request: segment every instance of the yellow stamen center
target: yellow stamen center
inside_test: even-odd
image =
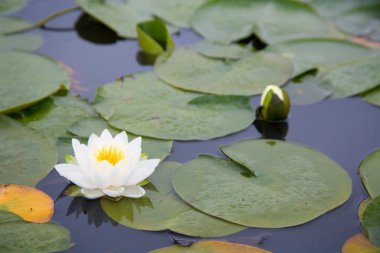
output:
[[[96,156],[98,162],[105,160],[109,162],[110,164],[114,165],[121,160],[123,160],[125,159],[124,152],[116,147],[111,147],[113,146],[106,148],[104,147],[100,150],[98,152],[95,156]]]

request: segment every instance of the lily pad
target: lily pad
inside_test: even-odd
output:
[[[25,221],[16,221],[12,222],[0,223],[0,252],[15,253],[21,252],[36,253],[54,252],[61,251],[68,249],[73,245],[70,238],[70,232],[64,227],[51,223],[40,224],[24,222]]]
[[[192,236],[213,237],[226,235],[238,232],[244,229],[245,227],[227,222],[207,215],[195,210],[185,203],[177,196],[172,188],[171,181],[171,177],[173,173],[180,164],[173,162],[167,162],[162,164],[157,168],[155,173],[149,178],[152,183],[145,186],[146,194],[143,198],[137,199],[124,198],[116,202],[105,198],[101,199],[101,205],[108,216],[119,223],[132,228],[153,231],[157,231],[169,229],[176,232]]]
[[[371,244],[364,234],[357,234],[348,239],[345,243],[342,249],[342,253],[380,253],[380,248],[378,248]]]
[[[171,246],[151,251],[148,253],[272,253],[263,249],[262,249],[247,245],[232,243],[221,241],[200,241],[193,244],[189,247],[185,247],[178,245]]]
[[[278,228],[298,225],[308,222],[341,205],[348,199],[351,193],[351,181],[347,174],[338,164],[319,152],[303,146],[275,140],[247,140],[226,147],[222,147],[222,151],[237,162],[208,156],[202,156],[183,165],[173,176],[173,185],[177,193],[189,204],[205,213],[239,224],[253,227]],[[248,169],[255,172],[257,177],[247,177]],[[184,182],[191,179],[191,184]]]
[[[15,12],[19,10],[25,6],[28,1],[29,0],[2,0],[0,3],[0,15],[7,15]]]
[[[31,24],[25,20],[19,18],[13,17],[0,17],[0,34],[4,34],[9,33],[20,30],[30,27]]]
[[[364,211],[361,224],[363,228],[366,232],[370,241],[374,246],[379,247],[380,247],[380,195],[376,197],[367,205],[367,206]]]
[[[53,143],[46,137],[40,133],[13,120],[5,116],[0,116],[0,141],[1,145],[0,150],[0,184],[6,184],[11,183],[23,185],[34,186],[52,170],[57,160],[57,152]]]
[[[68,130],[73,134],[82,137],[89,137],[93,133],[99,135],[105,129],[111,130],[110,131],[113,136],[123,131],[110,126],[102,119],[98,117],[91,117],[82,119],[73,124]],[[144,137],[142,139],[142,152],[147,153],[149,158],[158,158],[162,161],[170,154],[173,146],[173,141],[169,140],[162,140]],[[128,139],[131,140],[139,136],[135,135],[128,132]]]
[[[154,20],[146,21],[138,23],[136,27],[138,38],[140,48],[145,52],[153,55],[157,55],[163,52],[174,48],[175,46],[171,36],[164,23],[161,20],[155,19]]]
[[[363,183],[367,191],[371,198],[375,198],[376,196],[380,195],[380,166],[379,168],[380,160],[380,149],[377,149],[366,157],[361,163],[359,168],[359,172]]]
[[[110,1],[88,0],[76,0],[77,4],[87,13],[100,21],[117,33],[120,37],[131,38],[137,38],[136,25],[141,22],[154,18],[153,12],[149,6],[144,4],[141,0],[133,1]],[[169,26],[169,30],[171,33],[176,31],[177,29]]]
[[[364,211],[368,205],[370,202],[371,204],[371,199],[366,199],[362,201],[359,206],[358,211],[358,216],[360,223],[362,220],[362,219]]]
[[[0,208],[0,224],[15,221],[22,221],[23,219],[19,216],[4,209]]]
[[[377,87],[362,94],[362,97],[365,101],[375,105],[380,106],[380,86]]]
[[[0,185],[0,209],[4,209],[17,215],[23,218],[24,220],[37,223],[44,223],[50,221],[54,211],[54,202],[48,195],[41,191],[35,188],[21,185],[8,184],[6,185]]]
[[[272,45],[265,50],[277,53],[291,60],[294,66],[294,76],[299,75],[309,70],[323,67],[324,69],[328,69],[344,63],[355,61],[361,58],[365,58],[373,55],[375,51],[363,46],[343,40],[333,39],[303,39],[299,40],[293,40],[273,45]]]
[[[55,140],[59,137],[67,136],[67,128],[77,121],[86,117],[95,116],[96,112],[88,102],[76,95],[68,94],[67,96],[63,95],[62,96],[58,95],[52,96],[37,104],[24,110],[12,115],[15,119],[41,132]]]
[[[131,76],[127,76],[122,79],[98,88],[94,102],[94,106],[98,113],[112,126],[139,135],[163,139],[190,140],[204,140],[222,136],[242,130],[252,124],[255,115],[249,103],[249,97],[231,96],[222,96],[202,95],[194,93],[182,91],[171,87],[158,79],[152,72],[147,72]]]
[[[348,11],[337,17],[336,22],[337,26],[344,31],[354,35],[365,36],[373,40],[380,41],[380,4],[378,1],[377,4],[368,5],[364,5],[354,9]]]
[[[380,84],[380,72],[378,71],[380,68],[380,53],[378,55],[341,65],[334,68],[328,71],[326,75],[323,76],[324,81],[325,80],[333,86],[334,92],[331,98],[342,98],[351,96],[359,94],[372,89]]]
[[[2,36],[0,34],[0,51],[18,50],[25,51],[33,51],[37,49],[42,46],[43,42],[43,38],[40,36],[33,34],[16,34],[18,35]]]
[[[69,76],[65,69],[54,61],[46,57],[40,55],[22,52],[2,52],[0,56],[0,95],[2,99],[0,101],[0,113],[10,113],[30,106],[38,102],[56,92],[62,89],[69,89],[70,80]]]
[[[307,4],[289,0],[283,0],[279,1],[273,0],[261,0],[257,1],[245,0],[226,0],[222,1],[216,0],[208,2],[200,7],[193,15],[191,21],[192,27],[209,41],[224,44],[229,44],[234,41],[249,37],[253,33],[262,40],[270,44],[291,39],[317,37],[323,37],[327,31],[327,23]]]
[[[268,84],[281,85],[285,83],[293,74],[293,69],[291,63],[284,57],[270,53],[261,52],[253,54],[238,61],[227,62],[208,58],[198,54],[195,50],[188,48],[181,48],[171,52],[163,53],[156,61],[155,68],[156,73],[161,79],[177,88],[193,91],[222,95],[238,95],[249,96],[261,93]]]
[[[330,96],[333,92],[333,89],[331,85],[328,81],[322,79],[318,76],[311,75],[307,74],[309,75],[304,76],[301,81],[293,80],[288,83],[283,87],[287,92],[293,105],[301,105],[312,104],[323,100]]]
[[[327,0],[313,0],[309,2],[322,16],[332,18],[339,16],[339,15],[348,11],[354,9],[363,5],[378,3],[378,0],[333,0],[335,1]]]
[[[248,46],[245,46],[237,44],[224,45],[212,43],[207,41],[202,41],[194,46],[197,52],[203,55],[211,58],[224,59],[236,59],[234,60],[240,59],[249,55],[253,53],[253,49]]]

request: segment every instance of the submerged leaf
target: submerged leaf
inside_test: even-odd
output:
[[[140,48],[145,52],[153,55],[157,55],[163,52],[174,48],[175,46],[171,36],[164,23],[161,20],[155,19],[154,20],[146,21],[138,23],[136,27]]]
[[[52,141],[40,133],[5,116],[0,116],[0,184],[7,184],[11,183],[23,185],[34,186],[52,170],[57,161],[57,151]]]
[[[98,88],[94,102],[94,106],[98,113],[112,126],[139,135],[164,139],[189,140],[204,140],[222,136],[239,131],[249,126],[254,121],[254,113],[249,103],[249,97],[231,96],[220,96],[202,95],[194,93],[182,91],[171,87],[158,79],[151,71],[130,76]]]
[[[247,245],[232,243],[220,241],[200,241],[193,244],[189,247],[185,247],[178,245],[171,246],[151,251],[148,253],[272,253],[263,249],[262,249]]]
[[[41,223],[48,222],[51,218],[53,214],[54,210],[54,203],[52,199],[46,194],[38,189],[26,186],[10,184],[0,185],[0,209],[4,209],[16,214],[24,219],[24,220],[37,223]]]
[[[238,61],[226,62],[221,60],[211,59],[198,54],[196,51],[189,48],[180,48],[174,51],[162,54],[157,60],[155,66],[155,71],[160,78],[171,85],[178,88],[197,92],[201,92],[222,95],[238,95],[249,96],[261,93],[268,84],[281,85],[285,83],[293,74],[293,69],[291,63],[285,58],[275,54],[262,52],[253,54]]]

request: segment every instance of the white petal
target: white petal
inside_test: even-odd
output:
[[[141,144],[142,140],[141,137],[138,137],[132,140],[132,141],[128,143],[127,147],[127,151],[138,150],[140,149],[141,151]]]
[[[87,147],[79,142],[77,139],[72,139],[72,144],[76,161],[81,170],[84,172],[87,170],[88,164],[88,156]],[[87,148],[84,148],[85,147]]]
[[[115,146],[123,150],[124,152],[124,148],[125,150],[128,144],[128,137],[125,131],[122,131],[122,132],[116,135],[114,139],[114,142]]]
[[[75,184],[82,188],[87,188],[91,189],[94,188],[94,184],[91,181],[81,170],[77,165],[69,164],[57,164],[55,167],[59,174]]]
[[[145,195],[145,191],[142,187],[138,186],[126,186],[124,191],[122,195],[126,197],[133,198],[139,198]]]
[[[103,189],[103,193],[108,196],[111,197],[117,197],[122,196],[125,189],[124,187],[110,187],[106,189]]]
[[[152,174],[159,163],[161,159],[150,159],[148,160],[143,160],[138,162],[131,175],[127,180],[124,185],[135,185],[139,183],[148,177]]]
[[[89,176],[91,180],[97,188],[102,189],[108,188],[111,184],[110,179],[109,169],[113,167],[112,166],[108,161],[104,160],[102,161],[94,164],[95,167],[90,170],[89,175]]]
[[[83,188],[82,187],[81,192],[84,196],[85,197],[89,199],[95,199],[101,197],[105,195],[102,190],[98,189],[89,189]]]
[[[139,138],[136,138],[129,143],[128,144],[126,150],[126,165],[128,169],[132,169],[136,167],[137,164],[140,159],[141,155],[141,137],[137,137]]]
[[[108,147],[113,145],[113,138],[111,134],[108,129],[104,129],[101,134],[100,137],[100,143],[101,143],[103,147]]]
[[[88,147],[91,152],[94,153],[98,150],[100,149],[100,138],[95,134],[91,134],[91,136],[89,138],[88,143]]]

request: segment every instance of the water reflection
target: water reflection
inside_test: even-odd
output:
[[[112,30],[92,17],[86,14],[82,14],[76,22],[75,24],[75,28],[79,36],[83,39],[91,42],[97,44],[113,44],[117,42],[121,38]]]
[[[284,121],[278,122],[270,122],[262,120],[256,119],[254,123],[255,126],[258,131],[261,135],[262,140],[263,139],[272,139],[285,140],[286,136],[288,132],[288,122]]]

